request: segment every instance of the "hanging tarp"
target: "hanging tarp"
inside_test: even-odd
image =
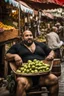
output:
[[[46,16],[52,19],[54,19],[54,16],[50,13],[44,10],[41,12]]]
[[[26,3],[33,8],[37,10],[40,9],[50,9],[61,8],[62,7],[63,9],[64,0],[20,0]]]
[[[20,1],[20,8],[23,12],[33,14],[33,11],[27,4],[23,3]],[[5,2],[9,2],[9,4],[13,4],[12,5],[19,8],[19,2],[18,2],[14,0],[5,0]]]
[[[57,4],[62,5],[64,5],[64,0],[55,0]]]

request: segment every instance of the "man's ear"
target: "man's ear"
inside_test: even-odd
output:
[[[23,36],[22,35],[22,40],[24,40]]]
[[[22,40],[24,40],[23,36],[22,35]]]

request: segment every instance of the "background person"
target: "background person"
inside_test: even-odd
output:
[[[64,29],[62,25],[58,22],[54,25],[58,28],[58,34],[61,40],[63,39],[64,33]]]
[[[60,48],[63,44],[63,41],[61,41],[58,34],[57,35],[58,29],[58,28],[54,26],[53,28],[52,26],[52,31],[46,35],[47,43],[50,49],[54,50],[56,54],[56,57],[61,57],[60,54]]]

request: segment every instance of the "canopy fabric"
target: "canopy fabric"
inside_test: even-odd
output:
[[[44,11],[42,11],[44,15],[52,19],[54,19],[54,16],[50,13],[47,12],[43,10]]]
[[[53,3],[60,5],[63,5],[64,4],[64,0],[22,0],[25,1],[29,1],[30,3],[30,1],[34,2],[45,3],[50,3],[48,2]]]
[[[17,2],[17,0],[16,1],[14,0],[5,0],[5,2],[9,2],[9,4],[13,4],[12,5],[19,8],[19,2],[20,4],[20,8],[23,12],[33,14],[33,12],[32,8],[29,7],[26,3],[21,1]]]
[[[31,7],[37,10],[40,9],[52,9],[64,7],[62,5],[64,4],[64,0],[20,0],[26,3]]]

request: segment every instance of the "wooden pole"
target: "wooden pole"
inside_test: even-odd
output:
[[[20,35],[20,30],[21,32],[20,25],[20,1],[18,1],[19,5],[19,23],[18,21],[19,25],[19,30],[18,35]]]

